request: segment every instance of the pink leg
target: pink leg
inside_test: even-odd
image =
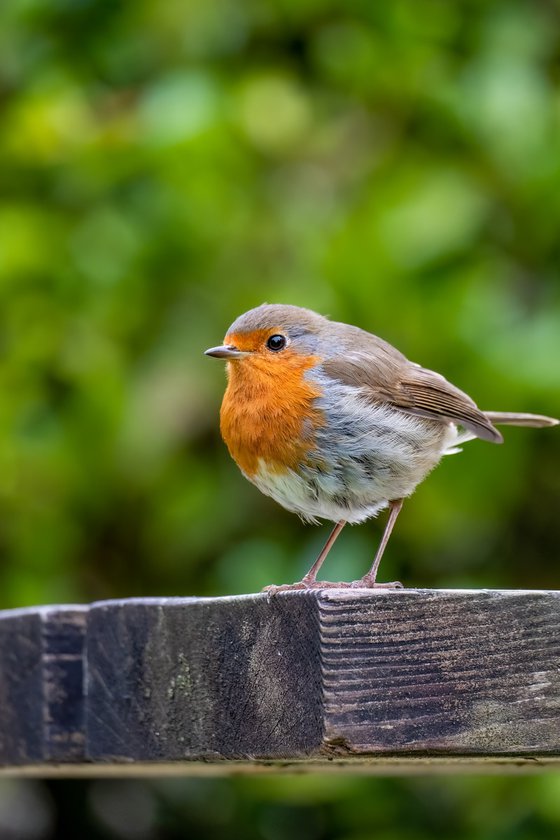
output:
[[[386,583],[376,583],[377,572],[384,552],[397,519],[403,504],[404,499],[399,499],[390,502],[390,511],[383,535],[372,566],[369,572],[360,580],[354,582],[353,586],[357,587],[378,588],[402,588],[402,585],[398,581]]]
[[[311,568],[301,581],[305,583],[314,583],[316,580],[316,576],[334,543],[346,523],[343,519],[335,525],[328,538],[323,548]]]
[[[346,523],[343,519],[335,525],[316,560],[308,572],[300,582],[278,586],[274,585],[265,587],[262,591],[268,591],[272,593],[279,591],[296,590],[315,588],[323,588],[331,586],[341,587],[340,583],[335,584],[328,582],[317,581],[316,577],[322,565],[334,543]]]

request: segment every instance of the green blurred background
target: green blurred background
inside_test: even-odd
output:
[[[247,0],[3,0],[0,11],[0,607],[139,595],[219,594],[252,591],[302,576],[328,531],[303,525],[244,481],[219,439],[218,412],[225,376],[220,364],[201,355],[241,312],[264,301],[300,304],[379,333],[421,364],[439,370],[488,409],[533,410],[560,416],[560,5],[550,0],[487,2],[480,0]],[[75,783],[4,782],[0,789],[0,838],[53,838],[65,828],[79,837],[151,838],[213,836],[271,840],[359,840],[447,836],[496,840],[560,836],[560,778],[367,779],[330,777]],[[560,540],[560,438],[554,430],[507,429],[503,448],[477,441],[439,467],[405,507],[382,567],[382,577],[420,586],[558,588],[557,547]],[[358,577],[369,567],[381,522],[345,530],[324,569],[330,579]]]

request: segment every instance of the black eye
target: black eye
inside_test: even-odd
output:
[[[269,349],[276,352],[284,348],[286,344],[286,340],[285,336],[278,334],[270,336],[266,343]]]

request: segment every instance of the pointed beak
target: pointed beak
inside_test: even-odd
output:
[[[217,358],[229,360],[242,358],[248,355],[248,353],[240,350],[231,345],[224,345],[211,348],[205,351],[205,355]]]

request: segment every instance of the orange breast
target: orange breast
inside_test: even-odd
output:
[[[314,431],[322,422],[322,413],[314,405],[314,401],[321,393],[321,389],[303,376],[319,360],[313,357],[304,358],[296,353],[286,351],[277,357],[266,357],[256,354],[241,360],[228,363],[228,384],[221,408],[220,423],[222,435],[232,456],[241,469],[250,477],[257,472],[260,458],[264,460],[269,468],[281,472],[297,466],[314,447]]]

